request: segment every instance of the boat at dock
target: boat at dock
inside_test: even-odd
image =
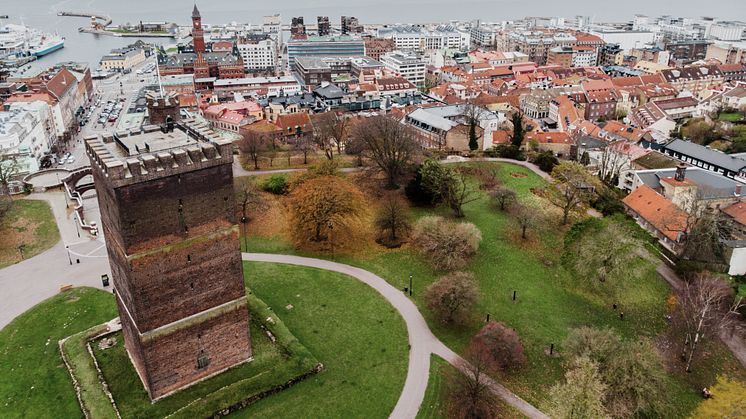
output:
[[[22,25],[12,24],[0,25],[0,57],[41,57],[63,48],[66,39],[60,35],[45,33],[39,30]]]

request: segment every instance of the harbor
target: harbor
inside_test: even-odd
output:
[[[177,36],[177,31],[166,31],[159,27],[155,30],[146,30],[146,25],[148,28],[155,24],[145,24],[142,21],[137,25],[129,27],[122,26],[116,27],[111,26],[113,22],[111,17],[94,13],[86,12],[75,12],[63,11],[58,13],[58,16],[65,17],[82,17],[91,19],[89,27],[79,27],[78,31],[84,33],[117,37],[156,38],[173,38]],[[164,22],[157,24],[165,27],[169,26],[173,28],[178,29],[177,25]]]

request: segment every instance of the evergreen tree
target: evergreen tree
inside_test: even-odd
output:
[[[523,125],[523,120],[521,112],[517,112],[512,115],[511,120],[513,127],[513,134],[511,139],[511,143],[513,146],[520,147],[524,139],[525,133]]]

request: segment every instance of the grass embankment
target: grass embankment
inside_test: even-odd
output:
[[[280,380],[286,372],[309,368],[311,353],[325,366],[324,370],[289,389],[272,395],[237,413],[238,417],[385,417],[393,408],[403,387],[408,361],[407,335],[403,320],[375,291],[344,275],[306,268],[262,263],[250,263],[245,266],[246,282],[257,296],[267,302],[268,306],[261,307],[253,293],[249,297],[254,320],[264,320],[272,315],[276,322],[265,324],[292,353],[269,343],[265,335],[254,326],[251,331],[256,360],[213,379],[151,405],[123,349],[121,335],[116,333],[117,346],[102,351],[95,341],[92,346],[122,415],[126,417],[160,417],[189,403],[187,392],[199,395],[223,388],[180,411],[178,415],[204,417],[217,410],[215,403],[221,400],[245,398],[266,383],[267,377]],[[3,417],[80,417],[81,413],[72,384],[59,352],[58,340],[96,326],[115,317],[117,313],[114,299],[110,293],[87,288],[80,288],[63,293],[39,304],[15,320],[0,332],[0,371],[0,410]],[[66,352],[80,382],[99,384],[84,342],[82,333],[67,341]],[[91,413],[104,412],[103,417],[110,417],[111,407],[103,392],[97,387],[82,393]],[[249,380],[236,382],[231,374],[243,367],[262,371]]]
[[[666,300],[670,289],[656,274],[654,264],[641,259],[638,268],[645,273],[625,288],[618,301],[625,314],[624,321],[619,319],[619,312],[612,309],[611,302],[586,291],[560,264],[565,228],[552,221],[529,232],[529,240],[523,241],[514,220],[510,216],[495,209],[486,195],[480,199],[465,206],[466,221],[473,222],[481,230],[483,239],[477,255],[466,268],[478,279],[482,298],[475,310],[475,321],[469,326],[457,329],[444,328],[431,317],[423,299],[423,290],[440,276],[407,245],[395,250],[384,249],[373,244],[361,244],[359,248],[345,253],[338,249],[334,257],[338,261],[370,270],[400,289],[408,286],[410,273],[414,279],[414,299],[435,334],[454,350],[462,351],[480,327],[487,314],[517,330],[524,346],[529,365],[517,374],[500,379],[512,390],[530,402],[540,406],[546,401],[548,389],[562,378],[564,372],[563,359],[548,357],[544,353],[553,342],[561,353],[561,344],[571,329],[580,326],[611,327],[627,338],[640,336],[659,337],[666,329]],[[700,399],[698,390],[713,383],[717,373],[739,371],[738,364],[728,352],[716,347],[710,356],[697,367],[699,374],[671,373],[670,378],[672,416],[685,416]],[[248,231],[261,231],[263,236],[249,236],[248,247],[252,252],[293,253],[326,258],[331,256],[295,250],[287,239],[286,231],[278,228],[274,234],[259,226],[265,223],[281,224],[276,218],[283,216],[280,205],[273,205],[271,220],[257,219]],[[554,213],[554,209],[545,201],[533,194],[531,189],[545,187],[546,182],[525,168],[509,164],[492,164],[503,184],[516,191],[521,201],[532,201],[547,212]],[[418,209],[413,211],[417,217],[429,214],[449,215],[444,209]],[[512,292],[517,291],[517,302],[512,301]]]
[[[62,338],[102,323],[117,316],[115,301],[111,294],[90,288],[77,288],[57,295],[41,303],[20,316],[0,331],[0,399],[0,416],[7,418],[44,418],[55,417],[73,418],[82,417],[71,380],[60,354],[58,342]]]
[[[131,363],[125,350],[121,333],[112,334],[117,343],[109,349],[100,349],[97,339],[91,345],[105,379],[123,417],[132,418],[147,418],[164,417],[181,418],[208,417],[219,411],[251,397],[272,389],[311,371],[318,362],[313,356],[287,329],[257,297],[249,296],[250,310],[252,314],[251,331],[253,350],[253,361],[242,364],[223,373],[165,398],[155,403],[151,403],[134,368]],[[277,342],[273,344],[259,327],[259,323],[270,329],[277,338]],[[265,321],[271,316],[274,323]]]
[[[394,407],[403,387],[408,365],[408,344],[405,324],[394,308],[369,287],[345,275],[300,267],[262,263],[247,263],[245,267],[248,283],[254,292],[271,307],[275,313],[310,351],[324,364],[324,370],[291,388],[238,412],[237,417],[262,417],[285,418],[310,417],[337,418],[363,417],[368,418],[387,417]]]
[[[52,247],[60,238],[54,217],[48,203],[44,201],[22,199],[14,201],[11,209],[0,222],[0,269],[22,260],[22,253],[24,259],[32,257]]]

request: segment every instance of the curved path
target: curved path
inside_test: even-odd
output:
[[[370,286],[385,298],[401,315],[407,326],[410,347],[409,364],[405,385],[398,401],[390,416],[392,418],[415,418],[423,401],[428,382],[431,354],[436,354],[455,366],[463,365],[463,360],[433,335],[415,304],[400,291],[380,277],[368,271],[348,265],[320,259],[286,255],[255,253],[243,253],[242,258],[246,261],[280,263],[321,269],[341,273],[352,277]],[[493,392],[506,402],[530,418],[547,418],[549,417],[499,384],[491,380],[490,385]]]

